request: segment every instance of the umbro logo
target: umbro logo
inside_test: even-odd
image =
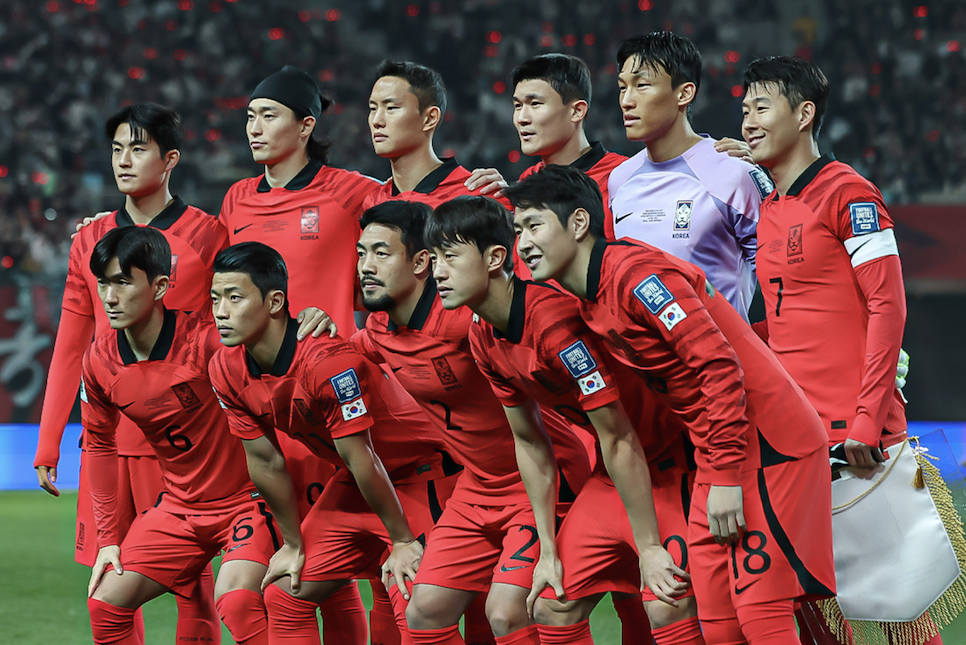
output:
[[[253,225],[254,224],[250,224],[237,228],[234,229],[234,234],[237,235],[237,234]]]

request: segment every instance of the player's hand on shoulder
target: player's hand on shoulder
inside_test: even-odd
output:
[[[464,186],[471,191],[479,190],[480,194],[495,197],[499,197],[503,195],[502,191],[508,184],[497,169],[493,168],[477,168],[472,171],[470,177],[464,182]]]
[[[113,566],[114,570],[118,575],[123,574],[123,570],[120,561],[120,547],[117,545],[109,545],[100,549],[93,567],[88,589],[88,598],[92,597],[100,583],[109,565]]]
[[[713,486],[710,489],[707,502],[708,518],[710,531],[715,540],[720,544],[737,543],[741,534],[747,528],[743,514],[743,500],[741,486]]]
[[[755,165],[750,147],[747,142],[727,137],[725,137],[715,142],[714,146],[716,151],[720,153],[724,153],[742,160],[750,164]]]
[[[75,232],[71,236],[71,240],[84,228],[88,226],[94,222],[110,215],[112,211],[102,211],[97,213],[92,217],[86,217],[77,224],[75,228]]]
[[[541,555],[534,567],[532,587],[526,601],[528,617],[533,618],[533,610],[536,601],[547,587],[551,587],[554,591],[557,601],[566,602],[566,593],[562,583],[563,571],[562,564],[558,557]]]
[[[660,600],[675,607],[679,606],[674,597],[685,593],[690,585],[690,575],[676,565],[671,554],[658,543],[640,551],[639,562],[642,584],[642,592],[645,585]]]
[[[57,477],[57,467],[37,466],[35,469],[38,477],[39,485],[43,490],[56,497],[60,497],[60,493],[55,484]]]
[[[295,547],[285,543],[271,558],[268,569],[261,583],[262,592],[274,581],[286,576],[291,577],[290,586],[293,593],[298,593],[300,586],[300,575],[305,563],[305,555],[302,547]]]
[[[847,439],[845,443],[845,449],[846,457],[851,467],[864,468],[873,468],[879,463],[885,462],[885,458],[881,451],[878,447],[874,447],[853,439]]]
[[[423,556],[423,546],[417,539],[407,542],[394,542],[389,557],[382,566],[382,580],[387,589],[390,584],[394,582],[405,600],[409,600],[410,596],[406,583],[406,579],[414,580]]]
[[[337,326],[327,313],[322,310],[315,307],[309,307],[299,312],[295,320],[299,325],[297,336],[297,340],[303,340],[311,333],[312,337],[316,338],[320,337],[323,333],[328,332],[330,337],[335,337],[338,331]]]

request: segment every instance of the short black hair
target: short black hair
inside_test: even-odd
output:
[[[441,114],[445,114],[447,106],[447,98],[446,89],[440,74],[431,68],[408,61],[399,61],[385,60],[377,67],[376,80],[387,76],[402,78],[409,83],[411,93],[417,97],[419,111],[422,112],[429,107],[437,106]]]
[[[433,211],[426,223],[425,236],[426,243],[432,248],[443,248],[457,244],[475,244],[482,254],[489,247],[495,245],[503,246],[508,252],[502,267],[505,272],[513,271],[513,255],[516,236],[513,228],[511,215],[501,204],[492,198],[480,196],[461,196],[442,204]]]
[[[812,102],[815,106],[815,116],[813,121],[812,134],[813,139],[817,139],[822,126],[827,108],[830,91],[828,80],[819,67],[801,57],[781,56],[774,56],[753,60],[745,70],[743,77],[743,86],[745,94],[752,84],[774,84],[786,99],[792,109],[806,101]]]
[[[158,145],[162,157],[172,150],[180,150],[184,134],[183,120],[176,111],[158,104],[149,102],[129,105],[108,117],[105,126],[105,134],[108,141],[113,141],[118,127],[123,124],[128,124],[131,129],[132,140],[147,142],[153,139]]]
[[[511,83],[513,87],[526,80],[544,80],[559,94],[563,103],[568,104],[576,100],[584,100],[589,104],[592,97],[592,83],[590,71],[584,61],[574,56],[557,53],[548,53],[533,57],[514,68],[510,76]]]
[[[380,224],[399,231],[402,243],[406,246],[407,257],[411,258],[418,252],[427,249],[424,234],[426,222],[432,212],[432,208],[426,204],[422,203],[399,200],[389,200],[366,210],[360,219],[360,228],[364,229],[370,224]]]
[[[520,181],[505,188],[503,192],[515,208],[537,208],[550,210],[556,214],[561,224],[566,227],[570,217],[579,207],[588,212],[590,220],[590,233],[597,238],[605,237],[604,221],[605,217],[602,194],[596,182],[581,171],[568,166],[550,164]]]
[[[287,307],[287,271],[285,263],[278,251],[260,242],[243,242],[228,247],[219,252],[213,261],[213,273],[226,273],[233,272],[244,273],[248,275],[264,300],[270,291],[279,290],[286,296],[286,309]]]
[[[122,226],[111,230],[98,241],[93,250],[89,264],[91,271],[97,278],[105,279],[108,264],[116,257],[123,275],[130,277],[132,268],[137,268],[145,272],[149,283],[161,275],[171,275],[171,249],[166,237],[158,230],[152,227]]]
[[[671,77],[671,87],[675,88],[687,82],[694,82],[696,95],[700,87],[702,60],[700,53],[689,39],[669,31],[659,31],[632,37],[622,42],[617,53],[617,69],[621,70],[628,59],[637,58],[641,66],[637,69],[647,68],[654,72],[662,69]],[[688,117],[691,113],[690,103],[688,109]]]

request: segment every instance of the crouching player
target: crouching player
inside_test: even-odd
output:
[[[168,591],[187,598],[194,590],[201,572],[220,551],[226,551],[215,589],[218,610],[237,643],[267,645],[267,621],[259,585],[277,544],[273,519],[242,466],[245,454],[240,442],[231,435],[208,378],[208,361],[221,344],[208,316],[165,309],[163,299],[169,283],[171,252],[165,236],[156,229],[131,226],[112,229],[95,246],[89,263],[114,334],[104,334],[90,346],[83,360],[82,418],[88,439],[91,489],[100,548],[90,582],[88,604],[95,643],[140,644],[134,628],[134,613],[142,604]],[[122,413],[141,429],[160,462],[165,488],[157,503],[136,520],[118,547],[117,515],[118,476],[115,431]]]
[[[316,614],[318,605],[353,578],[379,578],[400,588],[395,609],[401,629],[405,629],[403,600],[409,600],[404,580],[414,578],[422,556],[423,545],[441,508],[435,486],[444,476],[441,435],[403,388],[341,339],[325,337],[296,342],[297,326],[287,309],[287,271],[279,253],[258,242],[247,242],[226,248],[215,258],[212,295],[215,320],[225,346],[212,360],[209,367],[213,386],[228,415],[231,431],[242,438],[251,478],[268,503],[280,527],[284,543],[272,560],[264,581],[271,643],[320,643]],[[295,492],[277,438],[279,432],[299,440],[318,457],[340,467],[300,525]]]
[[[605,592],[636,593],[643,582],[654,637],[658,644],[703,644],[692,592],[680,601],[671,598],[686,592],[686,583],[674,580],[674,575],[689,577],[680,567],[686,567],[687,512],[694,472],[685,427],[647,388],[632,370],[608,357],[599,338],[582,321],[577,300],[553,288],[517,279],[504,264],[516,240],[509,213],[495,201],[484,198],[459,198],[436,208],[425,233],[433,250],[439,287],[446,292],[447,308],[466,304],[478,315],[469,335],[474,357],[503,405],[516,439],[518,463],[536,516],[541,548],[529,601],[530,608],[547,585],[553,588],[548,600],[536,601],[541,643],[592,643],[588,617]],[[578,495],[554,538],[556,469],[552,442],[533,413],[535,403],[566,415],[576,427],[599,434],[603,465]],[[677,565],[662,544],[676,553]]]
[[[688,427],[699,464],[689,518],[688,552],[704,635],[708,643],[797,643],[798,638],[792,611],[795,599],[833,595],[835,583],[831,542],[831,477],[827,463],[826,436],[818,415],[772,353],[708,281],[701,270],[648,245],[627,242],[607,243],[603,238],[603,210],[597,185],[577,170],[551,165],[505,191],[515,208],[514,225],[519,235],[518,252],[538,280],[554,279],[580,299],[581,315],[590,328],[602,337],[609,354],[635,370]]]

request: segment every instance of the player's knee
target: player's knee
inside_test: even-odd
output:
[[[455,621],[451,619],[450,613],[444,603],[437,602],[423,594],[419,594],[417,585],[406,608],[406,620],[409,628],[419,630],[429,630],[446,628],[458,621],[458,616]]]
[[[589,603],[584,599],[561,602],[554,599],[539,598],[534,605],[534,618],[538,624],[553,626],[565,626],[574,625],[588,618],[596,603]]]
[[[134,632],[134,617],[136,609],[116,606],[90,597],[88,605],[94,642],[98,644],[107,643],[123,642],[125,638],[130,638]]]
[[[663,627],[668,625],[697,616],[696,605],[693,597],[682,598],[678,602],[678,607],[671,606],[661,601],[649,601],[645,603],[645,608],[652,627],[657,628]]]
[[[498,602],[492,604],[488,602],[486,613],[487,619],[494,635],[498,637],[510,634],[531,624],[531,620],[527,614],[525,603],[516,603]]]
[[[264,633],[267,629],[267,619],[265,602],[262,595],[253,591],[245,589],[238,589],[219,596],[215,604],[221,619],[232,634],[235,641],[239,643],[247,642],[258,634]]]

